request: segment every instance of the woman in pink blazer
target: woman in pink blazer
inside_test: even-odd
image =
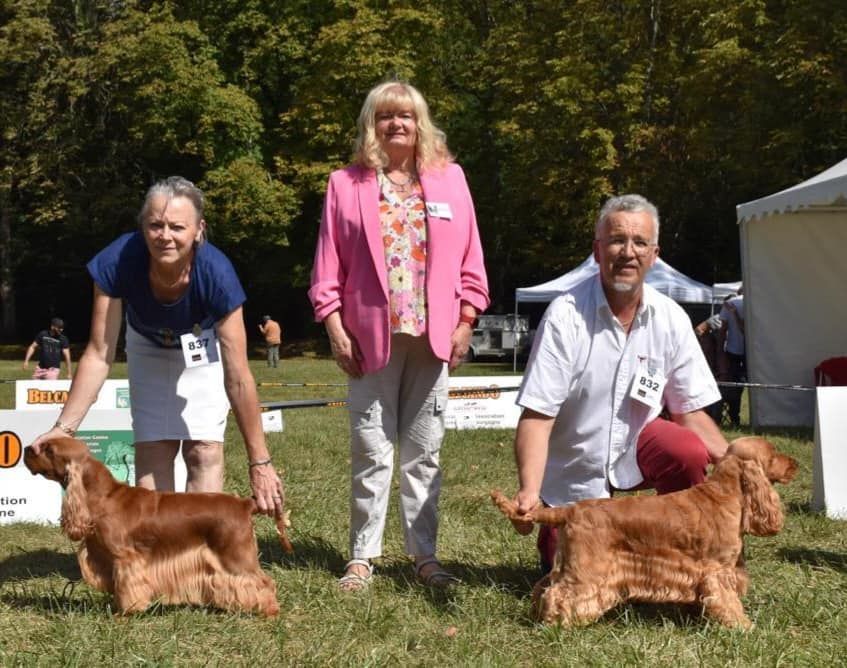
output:
[[[317,320],[324,322],[335,360],[348,376],[352,463],[350,557],[338,585],[345,591],[363,590],[370,584],[373,572],[372,558],[382,555],[382,541],[394,460],[394,442],[399,445],[401,516],[407,553],[414,557],[416,576],[427,585],[445,587],[457,582],[436,559],[437,509],[441,478],[439,455],[448,390],[447,371],[457,368],[468,349],[476,317],[489,303],[486,275],[473,204],[463,172],[448,151],[444,134],[433,124],[425,100],[413,86],[391,81],[371,89],[359,114],[354,164],[330,174],[309,293]]]

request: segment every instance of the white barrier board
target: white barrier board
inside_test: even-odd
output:
[[[71,380],[20,380],[15,382],[15,409],[20,410],[50,410],[62,406],[66,399],[71,384]],[[127,379],[107,379],[104,383],[91,409],[128,409],[130,405],[129,385]]]
[[[284,421],[282,411],[282,409],[267,411],[261,413],[262,426],[265,433],[272,432],[284,432]]]
[[[39,435],[49,430],[57,419],[60,409],[55,407],[51,410],[0,410],[0,524],[21,522],[58,523],[61,510],[62,489],[60,485],[41,476],[33,476],[23,463],[23,449]],[[78,430],[77,437],[87,443],[93,455],[107,466],[117,480],[133,484],[135,479],[133,437],[130,412],[124,409],[90,410]],[[178,455],[175,461],[175,478],[177,490],[184,491],[186,478],[184,459]]]
[[[515,428],[522,409],[515,404],[517,390],[501,391],[501,388],[516,388],[521,384],[522,376],[477,376],[473,377],[449,377],[450,396],[445,414],[445,425],[449,429]],[[473,395],[459,397],[452,395],[457,390],[473,390]]]
[[[847,486],[844,482],[847,471],[847,449],[844,445],[844,436],[847,430],[847,387],[835,386],[818,386],[816,391],[815,445],[813,455],[813,483],[812,506],[813,510],[825,510],[827,516],[836,519],[847,519]]]

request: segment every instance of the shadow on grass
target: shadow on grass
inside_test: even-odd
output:
[[[262,538],[257,541],[263,563],[278,564],[291,567],[324,570],[331,572],[340,572],[343,568],[346,561],[340,552],[328,542],[322,539],[311,535],[297,534],[297,537],[291,537],[294,550],[293,554],[287,554],[283,551],[279,541],[274,538]]]
[[[69,580],[81,580],[81,574],[75,554],[68,554],[45,549],[41,549],[12,556],[0,562],[0,584],[13,580],[21,580],[58,575]]]
[[[60,591],[54,588],[46,592],[42,591],[34,592],[32,584],[24,582],[14,582],[4,588],[4,592],[0,597],[0,601],[12,608],[23,610],[37,610],[46,614],[58,614],[99,612],[109,612],[108,604],[102,600],[101,596],[86,587],[80,582],[66,582]]]
[[[785,508],[788,514],[807,515],[811,515],[816,513],[811,506],[811,502],[801,502],[793,501],[785,504]]]
[[[375,573],[378,577],[391,582],[397,592],[412,589],[420,589],[435,606],[450,605],[463,587],[496,588],[528,601],[533,585],[541,575],[538,569],[515,566],[478,566],[456,561],[442,560],[443,568],[461,580],[460,586],[447,588],[427,587],[416,579],[411,560],[389,558],[376,560]],[[277,540],[269,537],[259,539],[258,543],[263,565],[275,564],[287,568],[322,570],[339,577],[347,561],[343,554],[329,543],[318,537],[300,534],[292,541],[294,549],[293,554],[285,554]]]
[[[794,548],[783,548],[778,551],[778,555],[785,560],[797,564],[805,564],[810,566],[827,567],[844,573],[847,572],[847,554],[816,549]]]

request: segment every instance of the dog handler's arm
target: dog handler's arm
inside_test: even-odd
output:
[[[38,454],[42,442],[55,438],[72,436],[78,428],[91,406],[96,400],[114,360],[117,341],[122,319],[122,304],[120,298],[112,298],[95,285],[94,290],[90,336],[85,350],[79,361],[67,399],[55,426],[49,431],[36,438],[31,445]]]
[[[225,389],[246,447],[251,485],[257,506],[262,513],[271,516],[282,512],[284,496],[282,483],[272,463],[261,422],[259,401],[255,381],[247,361],[246,333],[242,308],[240,306],[216,322],[216,328],[221,347]]]
[[[515,500],[518,505],[518,513],[524,514],[536,507],[540,500],[540,494],[548,452],[549,440],[555,418],[524,408],[517,426],[514,448],[519,480],[519,490]],[[532,522],[520,524],[513,522],[519,532],[525,534],[533,530]]]
[[[680,414],[671,414],[670,416],[673,422],[692,431],[699,436],[705,445],[712,463],[717,463],[725,454],[729,445],[713,419],[703,410],[698,410]]]

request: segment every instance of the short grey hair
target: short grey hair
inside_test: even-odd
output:
[[[651,216],[654,222],[654,237],[651,242],[658,243],[660,221],[658,211],[655,205],[642,196],[637,194],[626,194],[624,195],[610,197],[603,205],[598,215],[595,226],[595,238],[598,238],[604,225],[607,223],[609,217],[614,214],[620,212],[646,212]]]
[[[170,200],[177,197],[184,197],[191,201],[197,213],[197,222],[203,219],[205,200],[203,192],[192,182],[180,176],[170,176],[155,183],[149,188],[145,196],[144,202],[138,216],[139,224],[143,224],[148,215],[153,198],[163,195]]]

